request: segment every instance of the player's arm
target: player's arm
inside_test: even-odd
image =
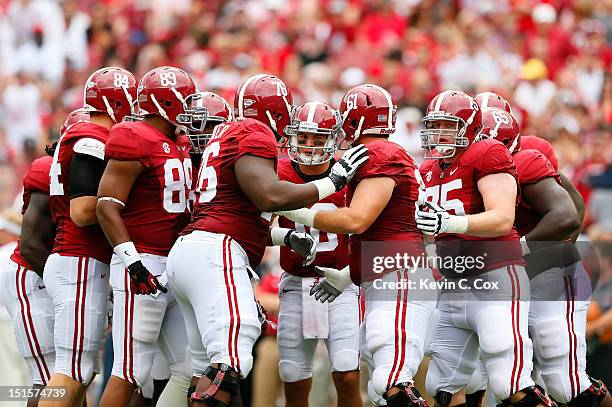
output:
[[[417,227],[426,235],[435,235],[443,233],[464,234],[479,237],[494,237],[507,235],[512,229],[514,220],[517,185],[515,178],[507,173],[493,173],[480,178],[477,183],[478,190],[482,197],[485,210],[480,213],[466,216],[452,215],[436,204],[427,202],[423,205],[430,210],[418,210],[416,216]]]
[[[113,247],[131,240],[129,234],[121,216],[125,203],[134,184],[139,175],[143,172],[144,166],[138,161],[122,161],[110,159],[101,178],[97,194],[98,196],[96,208],[97,216],[99,222],[110,244]]]
[[[358,184],[353,195],[350,206],[337,209],[333,211],[318,211],[314,217],[314,227],[319,230],[339,234],[360,234],[366,231],[380,215],[388,203],[393,193],[395,186],[395,181],[389,177],[373,177],[362,179]]]
[[[543,179],[536,183],[530,184],[523,187],[522,192],[525,199],[536,211],[542,217],[537,225],[525,237],[527,241],[560,241],[567,238],[578,230],[580,226],[578,220],[575,206],[568,192],[556,182],[554,178],[550,177]]]
[[[579,192],[575,187],[569,178],[566,177],[563,173],[559,173],[562,187],[567,191],[571,198],[576,209],[577,215],[577,222],[580,224],[576,231],[573,232],[571,236],[572,241],[575,242],[580,234],[584,220],[585,214],[585,205],[584,200]]]
[[[348,150],[344,153],[342,159],[334,164],[328,176],[305,184],[296,184],[286,181],[282,181],[278,178],[274,166],[274,161],[270,159],[247,154],[242,156],[236,161],[234,168],[237,180],[242,190],[261,211],[270,212],[295,209],[310,205],[342,189],[350,180],[358,168],[368,160],[367,149],[364,145],[359,145]]]
[[[478,180],[477,186],[483,200],[485,211],[479,214],[468,215],[468,226],[466,234],[479,237],[494,237],[507,235],[512,229],[514,223],[517,191],[517,183],[515,178],[511,175],[507,173],[495,173],[483,177]]]
[[[395,186],[395,181],[389,177],[374,177],[361,180],[357,186],[349,207],[339,208],[332,211],[318,211],[306,208],[278,213],[298,223],[326,232],[340,234],[346,234],[350,233],[361,234],[371,226],[386,206],[389,201]]]
[[[144,266],[127,230],[122,218],[121,213],[128,199],[131,190],[136,180],[145,168],[139,161],[123,161],[110,159],[100,181],[96,210],[99,222],[114,252],[122,261],[130,274],[132,291],[137,294],[155,294],[159,288],[163,293],[167,291]]]
[[[319,201],[319,190],[313,183],[297,184],[280,180],[277,175],[274,168],[274,161],[270,159],[249,155],[244,155],[235,162],[235,172],[237,180],[242,190],[260,211],[271,212],[279,210],[289,210],[309,205]]]
[[[105,167],[104,154],[104,145],[101,141],[90,138],[84,138],[77,141],[73,148],[74,154],[70,166],[70,181],[69,185],[70,193],[70,216],[72,220],[77,226],[82,227],[97,223],[96,210],[96,195],[98,188],[99,182]]]
[[[38,275],[42,277],[45,263],[49,255],[49,252],[45,244],[53,235],[55,230],[48,205],[49,195],[39,192],[32,192],[29,203],[23,218],[20,245],[20,253]]]

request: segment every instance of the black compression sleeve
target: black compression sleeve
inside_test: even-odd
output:
[[[70,183],[69,181],[70,194],[69,199],[85,196],[97,196],[98,186],[106,164],[104,160],[85,154],[74,154],[70,166]]]

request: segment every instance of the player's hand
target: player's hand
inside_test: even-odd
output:
[[[312,287],[310,291],[310,295],[313,296],[322,303],[326,302],[333,302],[352,282],[350,278],[350,272],[348,266],[340,270],[332,268],[322,267],[315,267],[316,272],[324,278],[319,281],[319,283]]]
[[[367,146],[361,144],[347,150],[343,155],[341,159],[333,165],[328,176],[333,183],[337,191],[339,191],[347,185],[353,177],[360,166],[361,166],[369,159]]]
[[[428,210],[417,209],[415,217],[417,228],[427,235],[436,235],[444,233],[456,233],[460,234],[466,232],[468,224],[467,217],[451,215],[444,209],[438,205],[430,202],[426,202],[423,204]]]
[[[290,230],[285,236],[284,240],[287,247],[304,257],[305,259],[302,265],[307,266],[311,264],[315,260],[316,254],[316,241],[310,234],[303,232],[297,232],[294,230]]]
[[[142,295],[151,294],[155,294],[158,290],[166,294],[167,290],[150,271],[143,265],[141,261],[138,261],[128,266],[128,270],[130,277],[130,288],[133,293]]]

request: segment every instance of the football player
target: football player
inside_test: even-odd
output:
[[[108,162],[99,185],[97,209],[99,222],[115,254],[111,262],[110,279],[114,299],[113,312],[113,328],[114,357],[112,374],[100,402],[101,407],[110,407],[127,405],[135,389],[144,386],[150,375],[156,342],[168,360],[172,375],[157,405],[185,405],[190,376],[186,364],[187,339],[183,319],[171,293],[159,295],[158,291],[168,292],[160,279],[165,270],[167,256],[180,231],[185,227],[190,218],[188,199],[191,185],[192,169],[189,154],[189,139],[181,134],[192,129],[194,115],[200,115],[198,124],[202,127],[206,121],[204,111],[191,109],[188,102],[195,97],[196,87],[191,77],[184,70],[163,65],[148,72],[139,81],[137,93],[138,108],[144,115],[143,120],[122,123],[112,127],[104,154]]]
[[[192,98],[192,107],[206,110],[206,120],[203,127],[196,116],[193,120],[192,128],[203,128],[201,132],[191,130],[188,135],[192,144],[192,161],[200,159],[208,141],[211,136],[214,129],[218,124],[234,120],[233,110],[225,99],[217,94],[212,92],[198,92],[196,96]],[[194,168],[198,168],[196,165]]]
[[[388,136],[395,131],[396,106],[390,94],[384,89],[375,85],[367,84],[352,88],[344,96],[339,107],[347,144],[367,145],[370,158],[357,172],[347,189],[347,207],[330,210],[321,210],[306,208],[280,214],[296,222],[320,231],[338,234],[351,234],[349,244],[350,266],[339,270],[323,268],[324,278],[310,293],[323,302],[333,301],[348,287],[359,283],[365,294],[365,344],[373,359],[373,370],[369,385],[370,398],[384,397],[388,406],[427,406],[426,402],[413,385],[413,378],[423,357],[424,343],[428,322],[435,305],[434,301],[411,299],[407,289],[398,289],[391,300],[379,297],[376,282],[395,283],[414,278],[434,279],[430,269],[415,269],[412,276],[405,268],[393,268],[377,275],[372,269],[362,269],[361,260],[362,245],[366,242],[393,241],[405,241],[403,248],[410,256],[420,256],[424,251],[423,238],[415,223],[413,215],[422,190],[422,181],[413,159],[402,147],[388,140]]]
[[[438,258],[471,259],[473,267],[438,267],[449,286],[462,279],[465,286],[442,291],[439,299],[437,324],[429,346],[431,355],[426,384],[429,393],[435,396],[436,406],[454,405],[450,398],[469,382],[476,365],[479,347],[489,378],[489,388],[499,402],[505,405],[529,406],[548,405],[550,401],[531,379],[532,361],[532,344],[527,332],[528,303],[528,279],[524,268],[519,237],[513,226],[517,192],[517,174],[509,152],[503,144],[493,139],[478,140],[482,125],[482,115],[476,100],[461,91],[450,90],[441,93],[433,98],[422,121],[422,141],[426,160],[421,167],[426,187],[426,202],[416,213],[417,226],[424,234],[435,236]],[[499,286],[497,290],[475,290],[478,279]]]
[[[108,67],[97,70],[87,79],[84,89],[84,106],[90,115],[90,121],[77,123],[69,127],[60,140],[55,151],[50,171],[50,188],[49,207],[53,221],[57,229],[52,252],[45,264],[43,279],[48,292],[53,301],[55,317],[54,340],[56,356],[55,371],[48,383],[49,386],[65,386],[67,395],[63,400],[41,400],[39,404],[49,406],[63,406],[80,405],[97,366],[97,356],[103,342],[107,313],[109,263],[112,252],[97,222],[95,209],[98,184],[104,168],[104,148],[110,128],[132,112],[132,106],[136,93],[136,80],[130,72],[118,67]]]
[[[521,188],[521,201],[516,210],[515,224],[522,241],[531,288],[531,300],[529,314],[529,332],[533,341],[536,364],[548,392],[556,402],[571,406],[594,405],[612,406],[612,399],[604,383],[586,375],[586,315],[589,301],[590,281],[580,261],[580,255],[575,247],[569,243],[571,236],[581,227],[575,206],[568,192],[562,187],[558,172],[544,155],[536,149],[524,149],[518,125],[511,115],[499,109],[483,109],[483,136],[497,139],[508,146],[516,166]]]
[[[521,144],[523,149],[534,149],[540,151],[549,161],[559,173],[560,180],[563,187],[569,194],[577,210],[580,226],[572,235],[572,241],[575,242],[581,231],[585,213],[585,206],[583,198],[569,178],[559,171],[558,160],[550,143],[546,140],[533,135],[521,135]],[[498,94],[491,92],[483,92],[476,95],[475,99],[481,108],[493,107],[505,110],[512,115],[512,109],[510,103]]]
[[[21,237],[10,259],[8,272],[3,279],[2,296],[13,321],[13,327],[19,350],[29,367],[34,389],[42,389],[50,378],[55,366],[55,354],[53,340],[53,328],[54,322],[53,305],[42,279],[44,266],[53,245],[55,230],[49,210],[49,172],[56,143],[46,149],[48,155],[33,161],[23,180],[23,202],[22,211],[23,217]],[[70,113],[65,120],[60,132],[61,137],[68,127],[78,122],[89,120],[89,114],[79,109]],[[32,407],[38,405],[38,397],[29,397],[28,406]]]
[[[341,190],[350,179],[358,167],[367,160],[367,148],[348,150],[340,161],[334,164],[327,177],[300,185],[279,180],[276,173],[277,157],[277,140],[289,123],[292,99],[291,93],[280,79],[270,75],[258,74],[248,78],[237,90],[234,102],[238,120],[217,125],[204,151],[196,188],[196,201],[192,220],[173,247],[169,255],[167,267],[169,281],[181,306],[192,351],[203,343],[205,352],[193,352],[192,365],[195,376],[198,371],[203,374],[190,398],[195,405],[221,406],[229,404],[232,396],[238,392],[238,378],[247,376],[252,366],[252,348],[261,331],[258,309],[250,280],[253,273],[252,269],[260,263],[265,247],[269,242],[269,224],[274,210],[292,209],[317,202]],[[287,234],[289,243],[293,234]]]
[[[359,387],[359,288],[352,283],[332,304],[321,304],[308,295],[311,287],[320,278],[314,266],[342,269],[348,266],[348,235],[322,232],[280,217],[279,226],[273,233],[280,233],[282,237],[291,229],[306,231],[315,237],[317,254],[314,263],[308,266],[303,266],[303,258],[283,245],[280,250],[280,264],[284,272],[279,288],[280,306],[277,338],[280,358],[279,365],[280,376],[284,384],[286,403],[292,406],[308,406],[308,398],[312,382],[312,368],[315,351],[320,338],[324,339],[329,353],[332,370],[332,376],[338,396],[338,405],[353,407],[362,406]],[[288,158],[278,160],[278,174],[280,179],[300,184],[325,177],[332,167],[337,146],[341,139],[341,120],[337,111],[327,104],[319,102],[308,102],[296,108],[293,113],[291,123],[285,130],[288,141]],[[317,210],[332,210],[344,206],[346,189],[343,189],[309,207]]]

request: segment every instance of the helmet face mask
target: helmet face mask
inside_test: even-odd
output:
[[[192,148],[191,152],[195,154],[201,154],[204,150],[216,126],[224,122],[233,121],[233,114],[232,109],[224,98],[212,92],[199,92],[189,96],[190,108],[186,117],[189,122],[190,129],[188,136],[192,144]]]
[[[436,95],[430,102],[425,115],[421,122],[421,137],[422,147],[425,151],[424,159],[447,159],[455,157],[459,149],[466,148],[479,139],[482,128],[482,116],[479,106],[473,98],[461,91],[449,90]]]
[[[425,150],[425,158],[452,158],[456,153],[456,148],[463,148],[469,146],[469,139],[465,137],[465,124],[462,119],[454,116],[433,115],[423,118],[420,132],[422,145]]]
[[[287,140],[288,154],[291,160],[300,164],[309,165],[316,165],[326,163],[334,157],[340,138],[342,124],[339,113],[328,105],[320,102],[308,102],[292,110],[292,122],[283,130]]]

